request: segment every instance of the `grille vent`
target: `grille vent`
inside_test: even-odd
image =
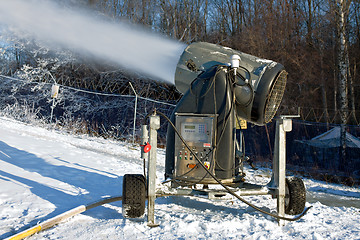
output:
[[[275,115],[280,105],[284,93],[287,77],[287,72],[284,70],[280,72],[280,73],[275,80],[272,86],[269,94],[266,101],[264,119],[265,123],[267,123],[271,121]]]

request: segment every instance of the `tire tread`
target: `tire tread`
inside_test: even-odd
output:
[[[288,205],[285,206],[285,212],[286,214],[295,215],[302,213],[305,207],[306,199],[306,189],[304,184],[301,178],[295,177],[288,177],[287,179],[286,177],[286,182],[289,192],[289,201]]]
[[[146,192],[145,177],[140,174],[125,174],[123,181],[123,191],[122,212],[123,216],[127,218],[138,218],[143,216],[145,211],[145,204]]]

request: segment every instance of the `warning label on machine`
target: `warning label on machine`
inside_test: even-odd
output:
[[[209,143],[203,143],[203,147],[211,147],[211,144]]]

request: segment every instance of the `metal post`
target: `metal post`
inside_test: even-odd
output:
[[[52,103],[51,110],[50,123],[52,123],[53,113],[55,106],[55,100],[58,96],[59,90],[59,85],[56,84],[56,81],[55,84],[52,85],[51,91]]]
[[[134,115],[133,130],[132,142],[134,145],[135,141],[135,134],[136,122],[137,106],[138,96],[132,84],[131,83],[130,81],[129,84],[131,87],[135,95],[135,100]]]
[[[282,116],[281,118],[276,121],[276,131],[274,151],[273,168],[273,180],[275,185],[277,189],[277,211],[279,216],[285,216],[285,199],[286,185],[285,181],[286,175],[286,132],[290,132],[292,129],[292,120]],[[283,220],[279,220],[279,225],[284,226],[286,221]]]
[[[159,225],[155,223],[155,214],[154,216],[155,205],[156,193],[155,195],[156,189],[156,167],[157,155],[156,157],[157,151],[157,131],[160,127],[160,117],[154,113],[154,114],[150,116],[149,133],[149,142],[151,146],[151,149],[149,153],[148,168],[148,175],[147,173],[148,179],[147,178],[148,188],[148,226],[153,227],[159,226]]]
[[[141,145],[139,146],[143,146],[141,148],[141,159],[148,159],[148,152],[146,152],[144,151],[144,147],[147,143],[149,138],[148,128],[147,127],[149,126],[145,125],[142,125],[141,134]]]
[[[55,98],[52,99],[51,114],[50,119],[50,123],[52,123],[53,113],[55,106]]]

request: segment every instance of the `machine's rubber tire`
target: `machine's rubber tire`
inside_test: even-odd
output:
[[[306,189],[304,184],[301,178],[295,177],[290,177],[286,178],[286,186],[285,207],[285,213],[291,215],[296,215],[301,213],[304,211],[306,200]]]
[[[140,174],[125,174],[123,180],[123,186],[122,213],[125,218],[138,218],[143,216],[145,210],[146,188],[146,181],[144,176]]]

